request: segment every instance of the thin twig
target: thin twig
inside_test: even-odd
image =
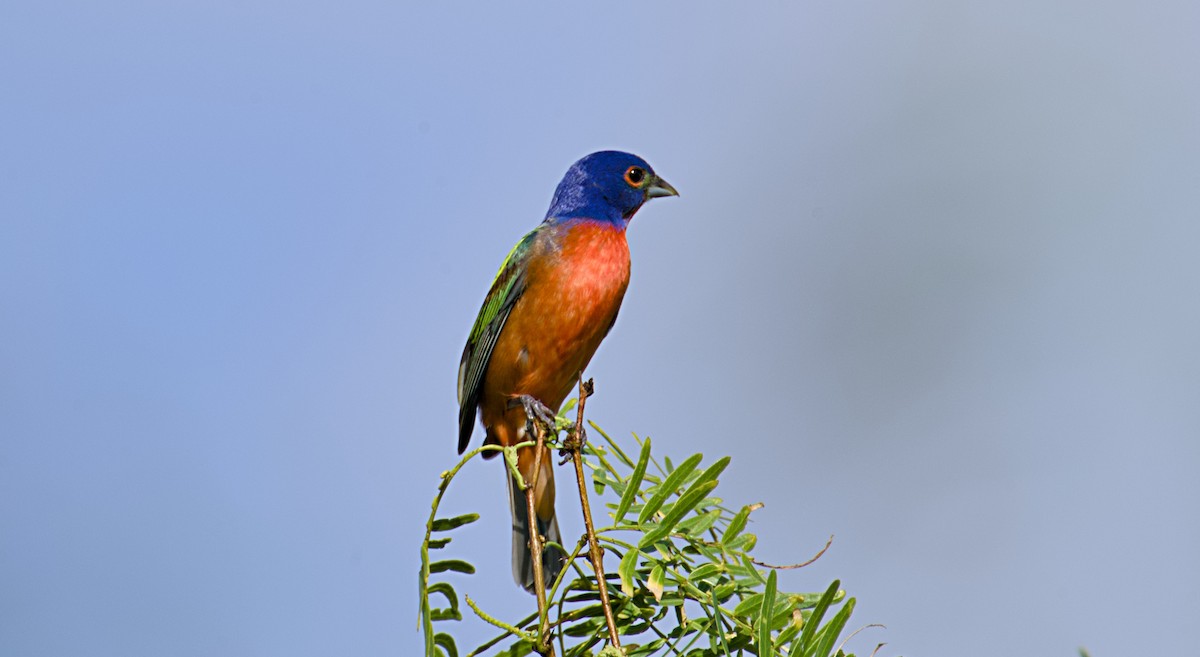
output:
[[[477,647],[467,654],[466,657],[474,657],[483,653],[502,640],[513,635],[506,630],[505,632],[493,638]],[[514,627],[520,628],[537,618],[536,612],[515,623]],[[534,639],[530,638],[531,642]]]
[[[776,570],[784,570],[802,568],[815,562],[828,550],[835,536],[831,535],[822,549],[814,556],[810,559],[802,563],[786,565],[773,565],[751,558],[751,561],[757,565]]]
[[[866,629],[871,628],[881,628],[886,629],[886,626],[878,623],[874,623],[863,626],[857,629],[844,639],[838,647],[837,652],[842,652],[846,644],[856,635]],[[880,643],[872,654],[873,656],[884,644]]]
[[[522,630],[515,626],[505,623],[481,610],[468,594],[465,598],[467,605],[484,621],[504,630],[510,634],[526,640],[534,640],[533,635]]]
[[[586,399],[595,391],[591,378],[585,382],[580,378],[577,418],[568,447],[571,452],[575,468],[585,526],[589,547],[589,553],[596,577],[599,596],[609,633],[609,639],[612,646],[620,649],[620,641],[613,613],[610,605],[606,581],[604,577],[603,554],[595,534],[583,468],[582,459],[584,411]]]
[[[546,597],[542,564],[543,538],[538,530],[535,503],[535,491],[540,477],[545,431],[540,420],[534,419],[532,423],[536,434],[534,468],[525,492],[527,507],[527,525],[530,532],[529,547],[531,554],[534,578],[534,589],[538,607],[539,621],[537,641],[535,647],[538,653],[544,656],[554,655],[553,647],[549,639],[548,605]]]
[[[515,455],[517,449],[533,445],[532,441],[525,441],[512,446],[484,445],[465,454],[454,467],[441,473],[437,493],[432,503],[430,514],[427,521],[425,535],[421,549],[421,570],[419,586],[420,596],[418,623],[423,630],[427,653],[433,653],[434,637],[430,607],[428,598],[430,573],[430,563],[429,550],[433,528],[441,503],[453,478],[471,459],[480,454],[500,452],[504,453],[507,465],[509,461],[509,453]],[[514,467],[510,465],[519,482],[524,482]]]

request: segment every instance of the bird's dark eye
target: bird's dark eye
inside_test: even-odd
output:
[[[646,177],[646,173],[644,169],[636,166],[631,166],[625,173],[624,178],[627,183],[633,187],[639,188],[644,184]]]

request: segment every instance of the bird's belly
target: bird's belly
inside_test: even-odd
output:
[[[613,324],[625,289],[625,285],[598,286],[564,285],[559,292],[544,299],[530,295],[521,300],[529,303],[519,316],[511,317],[493,358],[512,358],[514,377],[508,394],[530,394],[553,409],[557,408],[571,391],[577,378],[588,363]]]
[[[570,393],[577,379],[612,326],[629,282],[629,253],[623,232],[602,228],[594,230],[577,229],[564,243],[556,266],[532,272],[529,286],[511,313],[494,350],[484,396],[528,394],[555,410]]]

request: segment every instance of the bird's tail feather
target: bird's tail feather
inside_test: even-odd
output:
[[[515,480],[510,475],[508,487],[512,520],[512,569],[514,580],[528,592],[534,593],[534,577],[531,552],[529,547],[531,536],[526,499],[524,493],[519,489]],[[564,566],[565,554],[558,548],[546,545],[542,554],[544,585],[549,588]],[[535,517],[538,533],[547,540],[561,545],[562,541],[556,517],[551,517],[548,522]]]

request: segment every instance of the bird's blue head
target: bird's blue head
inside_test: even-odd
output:
[[[617,151],[601,151],[587,155],[572,165],[557,188],[546,217],[550,221],[573,219],[589,219],[610,222],[623,228],[645,201],[663,196],[677,196],[678,192],[669,184],[660,178],[644,160],[633,154]]]

